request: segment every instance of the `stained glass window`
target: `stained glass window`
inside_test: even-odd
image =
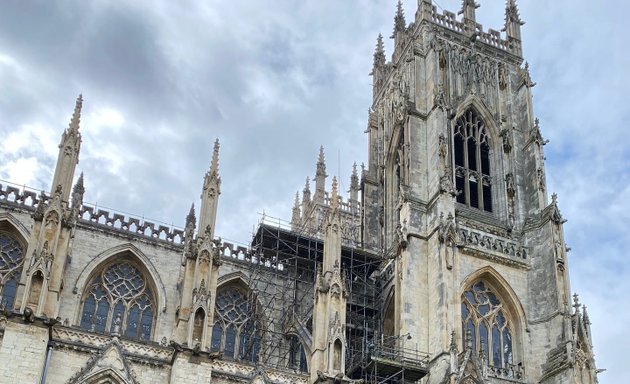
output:
[[[462,295],[462,304],[461,308],[463,340],[469,330],[472,337],[472,348],[479,354],[483,353],[488,364],[495,367],[505,367],[513,362],[513,350],[511,326],[506,316],[503,305],[491,288],[482,281],[478,281]]]
[[[24,250],[21,244],[13,237],[7,233],[1,232],[0,235],[0,302],[5,308],[12,309],[14,305],[18,282],[22,270]]]
[[[490,149],[484,121],[479,117],[475,110],[471,108],[458,118],[454,130],[454,154],[455,186],[459,194],[456,199],[460,203],[492,213],[492,196],[491,191],[492,179],[490,175]]]
[[[117,330],[122,335],[130,339],[150,340],[155,318],[155,303],[153,290],[149,287],[146,280],[140,271],[131,262],[119,262],[104,268],[100,273],[93,277],[84,295],[82,314],[80,321],[80,327],[97,332],[113,332]]]
[[[250,299],[245,291],[239,287],[232,286],[221,290],[217,294],[215,312],[215,321],[212,334],[211,349],[223,351],[223,356],[227,358],[245,360],[255,362],[258,360],[261,344],[261,333],[260,328],[255,320],[256,305],[252,304],[256,299]]]

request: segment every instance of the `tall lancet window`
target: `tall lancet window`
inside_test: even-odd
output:
[[[9,234],[4,232],[0,232],[0,306],[10,310],[13,308],[14,303],[23,263],[24,250],[21,244],[13,237]]]
[[[223,356],[230,359],[236,359],[257,362],[261,345],[261,330],[256,318],[258,311],[255,304],[257,301],[253,298],[248,298],[247,292],[240,287],[232,285],[217,292],[215,312],[215,320],[212,335],[211,350],[223,351]]]
[[[492,195],[491,191],[492,181],[490,174],[490,147],[488,141],[487,132],[484,122],[473,108],[469,108],[457,119],[454,129],[454,155],[455,185],[458,192],[457,202],[492,213]]]
[[[82,328],[98,332],[117,332],[125,337],[134,339],[147,340],[151,339],[153,329],[155,321],[155,296],[152,289],[143,275],[131,262],[123,261],[108,265],[93,277],[83,296],[82,313],[80,324]]]
[[[462,323],[462,338],[465,342],[468,331],[472,338],[472,347],[475,352],[483,355],[490,366],[498,367],[506,367],[513,363],[513,339],[512,326],[506,313],[504,306],[487,284],[482,281],[478,281],[474,284],[463,294],[461,307]]]

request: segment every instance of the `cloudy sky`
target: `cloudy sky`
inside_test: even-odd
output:
[[[78,169],[85,172],[86,202],[181,226],[191,202],[197,201],[215,137],[220,138],[222,188],[217,235],[235,241],[246,243],[262,212],[288,220],[295,191],[303,188],[305,176],[314,174],[319,145],[325,146],[329,175],[340,175],[342,189],[347,189],[352,162],[366,162],[366,119],[371,100],[371,59],[377,33],[390,36],[395,5],[394,0],[314,0],[100,1],[5,1],[0,6],[0,179],[49,191],[60,134],[67,125],[78,93],[85,95],[82,124],[83,143]],[[630,373],[623,348],[628,341],[630,273],[621,245],[630,243],[630,146],[621,139],[630,119],[628,98],[630,58],[628,47],[630,3],[621,0],[602,2],[582,0],[520,1],[525,55],[534,80],[535,112],[550,143],[546,146],[548,190],[557,192],[566,223],[566,237],[570,247],[572,289],[579,292],[591,314],[598,366],[609,370],[601,375],[600,383],[621,383]],[[502,29],[504,0],[482,0],[477,19],[487,28]],[[460,0],[433,1],[439,7],[457,12]],[[414,16],[417,0],[404,2],[408,23]]]

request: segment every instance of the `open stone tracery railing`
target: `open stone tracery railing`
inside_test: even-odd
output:
[[[460,228],[459,231],[460,242],[464,247],[471,246],[481,248],[500,253],[511,258],[520,259],[519,261],[523,261],[528,259],[528,249],[514,241],[499,238],[494,236],[464,228]]]
[[[184,230],[175,227],[171,225],[158,224],[144,219],[133,217],[128,217],[122,214],[83,204],[79,211],[79,218],[83,221],[102,225],[124,231],[126,231],[175,244],[182,244],[184,239]]]
[[[508,52],[516,53],[519,47],[511,45],[510,41],[501,37],[501,33],[493,29],[489,29],[486,33],[481,24],[475,24],[475,31],[477,35],[477,40],[478,40],[489,45]],[[442,14],[438,13],[436,6],[432,6],[431,19],[436,24],[459,33],[465,33],[465,26],[463,22],[457,20],[456,16],[453,12],[445,11]]]

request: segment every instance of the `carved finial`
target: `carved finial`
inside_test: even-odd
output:
[[[467,329],[466,332],[466,349],[468,349],[468,350],[472,349],[472,333],[470,329]]]
[[[79,94],[78,99],[77,97],[74,110],[69,126],[69,131],[76,132],[78,132],[80,121],[82,106],[83,101],[82,94]]]
[[[557,203],[557,195],[558,194],[554,193],[552,195],[552,204],[556,205]]]
[[[450,350],[456,352],[457,350],[456,336],[456,332],[452,330],[451,335]]]
[[[326,171],[325,158],[323,144],[320,148],[317,165],[317,169],[316,174],[326,176]]]
[[[391,37],[389,38],[395,38],[397,33],[399,32],[403,32],[405,30],[406,26],[406,22],[403,9],[401,0],[398,0],[396,12],[394,20],[394,29]]]
[[[72,209],[76,208],[77,209],[82,205],[84,193],[85,192],[84,183],[84,176],[82,171],[76,183],[73,188],[72,193]]]
[[[296,191],[294,203],[292,210],[292,217],[291,222],[292,226],[296,226],[299,225],[301,218],[300,212],[300,208],[299,191]]]
[[[585,305],[582,306],[583,319],[584,323],[588,325],[592,325],[591,324],[589,317],[587,313],[587,309]]]
[[[381,67],[385,65],[386,61],[384,46],[383,40],[383,36],[379,33],[378,37],[377,38],[377,42],[374,54],[374,64],[373,62],[374,67]]]
[[[354,191],[358,191],[359,187],[359,180],[358,175],[356,161],[354,164],[353,162],[353,167],[350,182],[350,192]]]
[[[113,336],[120,336],[121,322],[122,324],[121,318],[121,316],[120,312],[118,312],[114,321],[114,325],[113,332],[112,331]]]
[[[574,293],[573,296],[574,303],[573,306],[575,310],[575,314],[579,314],[580,305],[579,301],[579,297],[577,293]]]
[[[333,177],[332,185],[331,200],[331,210],[335,211],[338,207],[338,188],[337,181],[336,177]]]
[[[196,224],[195,210],[194,201],[191,205],[189,212],[186,218],[186,228],[189,228],[190,225],[193,230],[195,228]]]

